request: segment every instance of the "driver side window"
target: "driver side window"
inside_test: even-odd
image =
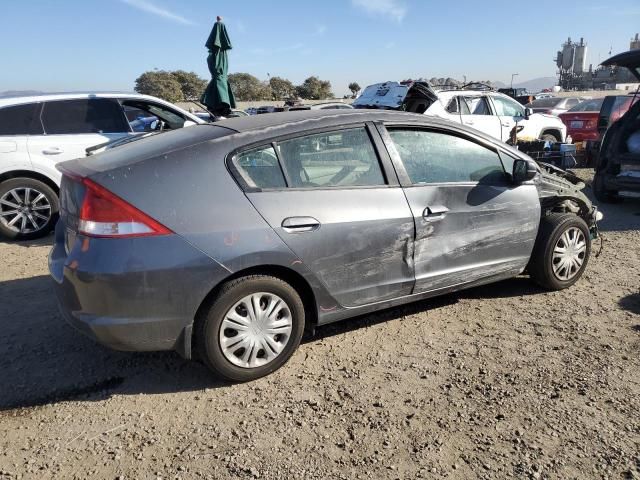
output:
[[[133,132],[149,132],[154,130],[154,122],[158,121],[159,118],[139,108],[126,105],[123,106],[126,117]]]
[[[147,132],[159,129],[159,121],[163,122],[163,129],[178,129],[184,126],[186,119],[179,113],[160,105],[140,100],[128,100],[122,102],[122,105],[133,132]]]
[[[505,173],[499,157],[496,152],[469,140],[447,133],[414,129],[389,129],[389,133],[412,184],[462,183],[475,182],[494,184],[499,184],[505,180]]]

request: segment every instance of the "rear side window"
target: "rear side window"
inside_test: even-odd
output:
[[[485,147],[466,139],[445,133],[421,130],[397,129],[390,129],[389,133],[399,154],[412,183],[420,184],[467,182],[499,183],[505,180],[504,169],[497,153]]]
[[[384,185],[385,181],[378,158],[365,127],[354,128],[311,135],[284,141],[278,143],[279,154],[290,183],[290,187],[299,188],[369,186]]]
[[[0,135],[37,135],[43,133],[39,117],[41,104],[36,103],[6,107],[0,109]]]
[[[239,174],[247,185],[252,188],[286,188],[286,183],[275,152],[273,148],[270,146],[244,152],[235,157],[234,162],[236,168]]]
[[[464,102],[466,105],[464,109],[470,112],[471,115],[492,115],[487,99],[484,97],[472,97],[460,97],[460,100]]]
[[[98,133],[120,133],[129,131],[129,127],[121,107],[117,101],[112,99],[82,99],[80,100],[54,101],[45,103],[41,118],[46,134],[75,134]]]

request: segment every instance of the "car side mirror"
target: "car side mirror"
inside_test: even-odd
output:
[[[516,159],[513,164],[512,178],[514,183],[519,184],[532,179],[536,176],[537,172],[535,165],[531,162],[521,159]]]
[[[525,111],[524,118],[527,119],[534,114],[533,109],[529,107],[525,107]]]

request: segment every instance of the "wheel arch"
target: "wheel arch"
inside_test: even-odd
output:
[[[316,325],[318,321],[318,312],[316,299],[311,286],[304,276],[292,269],[279,265],[263,265],[250,267],[237,271],[230,275],[213,287],[201,302],[195,314],[190,342],[191,352],[197,355],[196,340],[197,322],[201,321],[207,310],[224,284],[239,278],[252,275],[265,275],[275,277],[286,282],[294,288],[301,298],[305,308],[306,324],[307,327]]]
[[[59,196],[59,187],[56,182],[49,177],[41,173],[31,170],[13,170],[0,173],[0,183],[4,182],[4,181],[16,178],[29,178],[40,181],[44,183],[50,187]]]
[[[541,131],[540,136],[541,137],[545,135],[545,134],[549,134],[555,136],[555,137],[558,142],[562,142],[563,141],[561,129],[554,127],[548,127],[550,128],[545,128]]]

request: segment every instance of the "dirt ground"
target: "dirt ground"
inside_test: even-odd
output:
[[[372,478],[576,478],[639,479],[640,469],[640,201],[628,201],[620,205],[601,205],[606,217],[601,226],[605,241],[601,256],[592,258],[583,279],[567,291],[547,293],[523,277],[320,328],[316,337],[307,340],[284,369],[253,383],[234,385],[217,382],[200,364],[188,362],[173,353],[136,354],[110,351],[91,342],[66,325],[58,313],[45,265],[51,239],[30,243],[0,245],[0,478],[153,478],[367,479]]]

